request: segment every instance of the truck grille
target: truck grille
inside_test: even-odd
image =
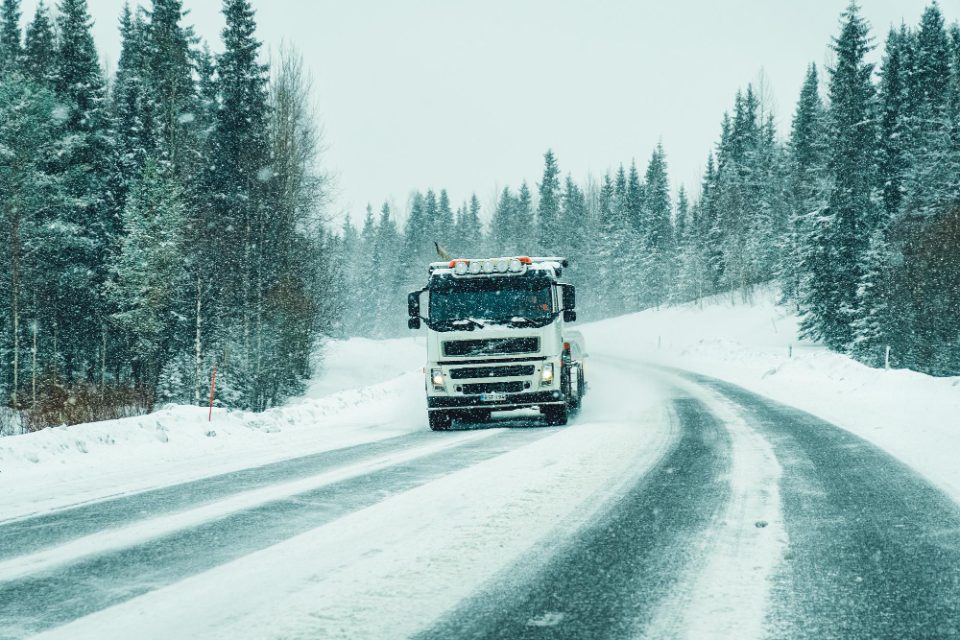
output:
[[[540,342],[538,337],[525,337],[523,338],[502,338],[473,340],[451,341],[442,343],[445,356],[472,356],[532,353],[539,351]]]
[[[451,379],[492,378],[497,378],[523,376],[529,376],[535,374],[535,367],[532,365],[516,365],[512,366],[480,367],[451,369],[450,374]]]
[[[510,382],[479,383],[471,384],[464,384],[461,389],[464,394],[472,395],[484,393],[519,393],[525,390],[525,383],[522,381],[514,381]]]

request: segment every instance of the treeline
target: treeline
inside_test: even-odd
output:
[[[682,188],[672,197],[664,149],[655,148],[642,174],[634,162],[593,182],[562,178],[554,153],[547,151],[541,181],[503,190],[483,215],[476,195],[454,208],[446,191],[412,194],[402,228],[386,204],[377,216],[370,208],[359,231],[348,220],[338,241],[341,255],[373,268],[350,269],[340,281],[345,333],[381,337],[401,332],[403,295],[425,282],[424,264],[437,258],[434,240],[456,256],[562,254],[575,258],[568,277],[579,285],[581,317],[591,319],[737,290],[748,298],[756,286],[775,280],[781,285],[783,303],[794,305],[803,318],[804,334],[876,367],[888,363],[940,375],[960,374],[960,26],[947,27],[936,3],[926,9],[917,28],[901,27],[888,34],[879,70],[866,60],[875,43],[855,3],[841,15],[840,32],[831,45],[836,62],[823,73],[812,63],[806,72],[787,141],[778,139],[775,115],[752,85],[737,93],[731,112],[723,116],[718,144],[709,155],[699,194],[692,200]]]
[[[3,0],[0,6],[0,326],[0,397],[8,407],[23,410],[31,428],[69,420],[69,407],[79,398],[116,398],[114,412],[126,405],[168,402],[198,403],[206,396],[212,368],[218,366],[218,399],[229,406],[262,410],[298,390],[310,372],[310,356],[317,334],[332,322],[327,293],[331,264],[324,259],[329,241],[320,217],[326,184],[318,166],[318,131],[310,108],[309,83],[298,56],[286,50],[269,67],[263,64],[250,0],[224,0],[223,54],[213,55],[185,23],[181,0],[153,0],[149,9],[125,7],[118,23],[122,48],[115,75],[108,79],[99,65],[86,0],[61,0],[54,12],[41,3],[23,30],[19,0]]]

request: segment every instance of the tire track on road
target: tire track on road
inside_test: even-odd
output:
[[[164,487],[99,500],[81,505],[59,509],[46,513],[0,522],[0,561],[33,552],[99,531],[182,510],[276,483],[302,478],[355,463],[365,459],[430,442],[431,433],[421,432],[312,454]]]
[[[778,638],[960,638],[960,506],[916,472],[875,446],[845,430],[799,410],[787,407],[731,384],[687,372],[685,377],[720,393],[740,405],[769,439],[784,469],[781,491],[785,522],[790,542],[786,558],[774,579],[773,597],[767,618],[768,634]]]
[[[474,465],[550,435],[557,430],[532,428],[507,430],[367,474],[244,510],[132,546],[93,556],[41,573],[6,581],[0,575],[0,638],[19,638],[58,626],[272,545],[468,466]],[[457,434],[428,434],[428,439],[451,438]]]
[[[699,558],[696,540],[721,512],[729,497],[729,488],[724,478],[730,466],[730,440],[722,425],[702,402],[692,398],[676,398],[672,406],[682,434],[675,446],[650,472],[642,477],[593,522],[562,543],[548,544],[501,575],[417,637],[422,640],[445,638],[631,638],[654,614],[658,605],[671,591],[685,568]]]

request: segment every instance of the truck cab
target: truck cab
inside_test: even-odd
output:
[[[455,419],[476,422],[488,420],[492,412],[529,408],[538,409],[549,425],[565,425],[571,412],[578,409],[586,389],[583,365],[585,354],[582,336],[567,325],[576,320],[575,287],[559,281],[568,260],[559,257],[533,258],[523,256],[485,259],[458,259],[430,264],[427,286],[408,295],[409,327],[415,329],[427,326],[427,364],[424,371],[430,429],[448,430]]]

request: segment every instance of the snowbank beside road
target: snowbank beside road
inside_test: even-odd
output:
[[[910,371],[873,369],[822,347],[797,339],[799,319],[787,309],[776,304],[773,290],[756,293],[752,301],[744,303],[739,294],[718,296],[702,302],[642,312],[586,325],[583,329],[590,354],[599,357],[631,358],[689,370],[725,380],[810,413],[845,428],[885,450],[921,473],[960,503],[960,466],[955,462],[960,454],[960,378],[936,378]]]
[[[173,405],[146,416],[50,429],[31,434],[0,438],[0,511],[5,519],[79,502],[198,478],[265,463],[395,436],[425,428],[426,411],[420,370],[423,348],[412,339],[391,341],[387,348],[380,342],[358,339],[330,343],[323,372],[311,383],[305,396],[262,414],[215,409],[210,423],[205,408]]]

